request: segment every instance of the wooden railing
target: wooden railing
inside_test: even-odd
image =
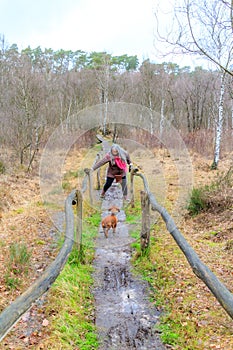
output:
[[[203,281],[225,310],[229,314],[232,319],[233,317],[233,294],[228,290],[224,284],[220,282],[213,272],[202,262],[196,253],[185,239],[176,226],[172,218],[168,213],[165,208],[158,204],[154,196],[150,191],[147,181],[144,175],[139,172],[138,169],[132,169],[131,174],[131,186],[130,190],[131,194],[131,205],[134,206],[134,176],[138,176],[142,178],[144,186],[144,191],[141,191],[142,217],[141,242],[141,249],[144,250],[149,246],[150,238],[150,224],[149,220],[150,214],[150,208],[160,214],[166,225],[167,229],[174,239],[178,246],[182,251],[196,276]]]
[[[29,287],[29,289],[17,298],[7,307],[4,310],[0,315],[0,341],[2,340],[15,324],[19,321],[21,317],[32,305],[37,299],[47,291],[60,273],[63,268],[66,261],[72,249],[74,241],[74,234],[75,230],[74,219],[72,204],[76,196],[76,191],[72,191],[68,196],[65,202],[65,210],[66,224],[65,239],[62,247],[59,253],[55,259],[36,282]]]
[[[81,189],[73,190],[67,197],[65,203],[65,212],[66,224],[65,239],[62,247],[59,253],[55,259],[36,282],[32,285],[21,295],[17,298],[7,307],[3,311],[0,315],[0,342],[20,319],[24,313],[28,310],[37,299],[47,291],[58,276],[63,268],[72,249],[75,242],[76,248],[81,253],[82,243],[82,231],[83,209],[83,195],[89,188],[89,200],[92,205],[93,203],[93,191],[92,178],[90,175],[89,169],[84,169],[85,175],[82,184]],[[76,205],[77,217],[77,222],[75,226],[75,223],[74,210],[73,212],[74,205]],[[97,173],[97,181],[99,187],[100,185],[100,176],[98,171]],[[95,162],[99,159],[100,155],[98,153]],[[75,232],[75,228],[76,226],[76,235]]]

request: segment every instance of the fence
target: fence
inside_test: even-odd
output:
[[[84,169],[85,175],[84,180],[83,178],[81,189],[73,190],[67,197],[65,203],[65,210],[66,224],[65,239],[62,247],[59,253],[55,259],[36,282],[29,287],[28,290],[17,298],[7,307],[3,311],[0,315],[0,342],[20,319],[25,312],[29,310],[34,302],[49,289],[52,284],[56,279],[62,270],[75,243],[78,250],[81,254],[82,244],[82,231],[83,209],[83,195],[89,187],[89,199],[91,204],[93,204],[93,191],[92,178],[90,175],[89,169]],[[74,217],[73,207],[76,203],[77,215],[77,221],[76,225]],[[97,170],[97,187],[100,188],[100,172]],[[100,159],[100,154],[97,154],[95,162]],[[102,138],[98,134],[96,138]],[[105,140],[100,140],[104,144]],[[76,235],[75,234],[75,226],[76,226]]]
[[[213,272],[202,262],[196,253],[191,247],[177,228],[173,220],[164,207],[160,206],[153,195],[150,191],[147,181],[144,175],[138,172],[138,168],[131,171],[131,196],[132,200],[131,204],[134,205],[134,195],[133,182],[134,176],[138,176],[142,178],[144,185],[144,191],[141,192],[142,214],[141,244],[141,249],[145,249],[148,247],[150,239],[149,208],[156,211],[160,214],[166,225],[167,229],[172,236],[179,247],[184,254],[195,275],[203,281],[225,310],[229,314],[232,319],[233,317],[233,294],[228,290],[224,284],[220,282]]]
[[[83,180],[81,190],[73,190],[66,199],[65,204],[66,229],[65,234],[65,239],[62,247],[59,253],[55,259],[36,282],[29,287],[28,290],[17,298],[7,307],[3,311],[0,315],[0,342],[12,328],[20,319],[25,312],[29,310],[34,302],[49,289],[60,273],[64,266],[75,242],[78,250],[81,252],[82,242],[83,195],[89,186],[89,193],[90,203],[93,203],[93,195],[92,180],[88,169],[84,169],[85,174],[86,174]],[[76,203],[77,209],[76,237],[75,234],[75,222],[74,218],[73,207]],[[100,178],[98,172],[97,175],[98,181],[100,187]],[[99,153],[96,158],[96,161],[100,158]]]
[[[134,190],[134,176],[139,176],[143,181],[144,187],[144,191],[141,191],[141,198],[142,220],[140,240],[141,244],[141,249],[144,250],[149,247],[150,237],[150,208],[160,214],[166,225],[168,231],[172,236],[179,247],[185,256],[195,275],[203,281],[227,313],[233,318],[233,294],[228,290],[224,284],[220,282],[213,272],[201,261],[199,257],[186,240],[176,226],[174,221],[165,208],[158,204],[154,196],[150,191],[147,181],[144,175],[139,172],[137,168],[133,168],[131,171],[130,182],[131,205],[133,208],[135,203]],[[86,172],[89,178],[89,183],[92,187],[92,177],[88,169]],[[99,182],[100,181],[98,173],[97,177]],[[81,216],[78,221],[82,221]],[[90,202],[92,197],[90,193]]]
[[[25,292],[13,301],[0,315],[0,342],[11,329],[19,320],[24,313],[29,310],[33,303],[42,295],[48,290],[57,277],[61,271],[64,265],[67,260],[68,256],[72,249],[74,241],[74,217],[73,213],[72,204],[76,196],[76,191],[72,191],[67,198],[65,202],[66,225],[65,238],[63,245],[59,253],[55,259],[36,282]]]

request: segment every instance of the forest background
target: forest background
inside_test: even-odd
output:
[[[213,162],[218,163],[214,156],[216,137],[216,132],[218,128],[220,96],[222,87],[221,70],[209,71],[197,66],[192,72],[190,67],[179,67],[176,63],[168,62],[161,64],[153,63],[148,59],[140,64],[136,56],[113,56],[105,52],[95,52],[87,53],[80,50],[75,52],[60,50],[55,52],[51,49],[42,50],[39,46],[33,50],[29,47],[19,52],[16,44],[5,48],[3,37],[1,42],[0,61],[1,79],[0,114],[1,124],[0,129],[1,151],[1,160],[4,164],[9,163],[9,159],[30,169],[40,146],[45,144],[49,136],[58,125],[62,124],[65,130],[69,130],[69,123],[71,116],[86,108],[98,104],[106,104],[112,102],[124,102],[142,105],[153,111],[157,112],[161,117],[161,124],[165,116],[180,133],[187,146],[193,147],[207,156],[211,146],[212,150]],[[231,149],[233,119],[232,106],[232,79],[229,74],[225,80],[224,100],[221,104],[223,116],[221,124],[221,135],[222,151]],[[6,151],[6,147],[12,150],[11,158]]]

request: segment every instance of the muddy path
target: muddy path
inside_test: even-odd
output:
[[[96,324],[100,342],[99,350],[128,349],[166,349],[155,330],[155,326],[158,321],[159,313],[157,309],[149,303],[149,286],[141,279],[133,274],[130,261],[132,251],[130,245],[133,241],[129,234],[128,227],[125,221],[125,213],[123,207],[121,188],[114,183],[107,193],[102,205],[102,218],[108,214],[108,209],[112,203],[116,205],[122,210],[117,214],[118,220],[117,229],[115,235],[110,229],[108,238],[106,239],[101,226],[99,229],[99,234],[96,240],[96,251],[94,263],[94,288],[93,292],[96,306]]]

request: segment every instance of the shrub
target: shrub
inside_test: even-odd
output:
[[[187,207],[187,209],[192,216],[196,215],[203,210],[206,209],[207,206],[205,198],[205,192],[203,188],[193,188],[190,198],[189,203]]]
[[[31,254],[28,250],[27,246],[25,244],[21,243],[12,243],[9,248],[8,260],[6,262],[7,269],[5,274],[4,277],[6,285],[8,289],[15,289],[19,287],[20,283],[20,279],[18,276],[23,273],[27,273]]]
[[[233,191],[232,192],[233,178],[233,169],[231,166],[228,171],[224,174],[218,174],[218,177],[211,185],[198,188],[193,188],[187,208],[190,215],[196,215],[202,211],[207,209],[218,210],[218,211],[227,209],[232,207]]]
[[[27,271],[31,254],[28,250],[27,246],[23,243],[12,243],[9,248],[9,254],[10,252],[9,259],[9,267],[8,265],[9,270],[13,272],[15,274],[19,274],[24,271],[24,272],[28,272]]]

